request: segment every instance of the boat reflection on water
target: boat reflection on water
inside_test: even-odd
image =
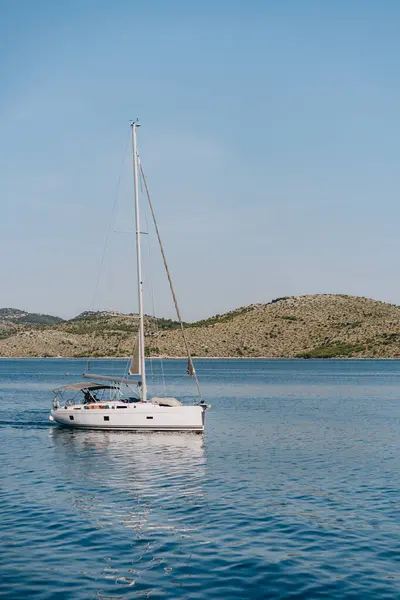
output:
[[[57,463],[57,471],[69,491],[70,502],[80,513],[84,512],[89,521],[93,520],[98,528],[119,525],[130,528],[139,533],[144,529],[174,529],[178,526],[180,534],[187,530],[181,520],[184,512],[202,502],[206,463],[203,436],[187,433],[155,433],[133,434],[128,432],[84,431],[71,429],[51,428],[50,433],[54,452],[52,460]],[[174,514],[174,518],[161,514],[170,509]]]

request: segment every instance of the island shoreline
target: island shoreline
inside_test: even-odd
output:
[[[400,357],[312,357],[308,358],[296,357],[244,356],[233,357],[219,356],[206,357],[202,356],[192,356],[192,360],[256,360],[291,361],[307,362],[312,361],[352,361],[356,360],[363,361],[383,361],[387,360],[396,361],[400,361]],[[118,357],[113,356],[93,357],[68,357],[56,356],[52,357],[48,356],[0,356],[0,360],[64,360],[85,361],[118,360],[122,361],[131,360],[132,356]],[[187,360],[188,356],[153,356],[151,357],[146,357],[146,360]]]

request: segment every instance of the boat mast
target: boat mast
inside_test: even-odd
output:
[[[137,122],[131,123],[132,135],[133,161],[134,188],[135,204],[136,239],[137,270],[138,292],[139,316],[139,345],[140,367],[142,379],[141,384],[141,400],[146,402],[147,398],[147,391],[145,365],[144,329],[143,300],[142,274],[141,253],[141,236],[140,227],[139,204],[138,171],[138,160],[136,136],[136,130],[138,126]]]

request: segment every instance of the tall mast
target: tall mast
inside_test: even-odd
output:
[[[135,204],[136,238],[137,270],[138,294],[139,316],[139,345],[140,367],[142,379],[141,394],[142,401],[147,401],[147,391],[145,365],[144,327],[143,302],[142,272],[141,255],[141,236],[140,227],[139,204],[138,171],[138,160],[136,136],[137,122],[131,123],[132,135],[133,161],[134,188]]]

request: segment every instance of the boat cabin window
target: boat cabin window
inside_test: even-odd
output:
[[[97,398],[95,394],[88,390],[84,392],[83,391],[84,397],[84,404],[89,403],[97,402]]]

